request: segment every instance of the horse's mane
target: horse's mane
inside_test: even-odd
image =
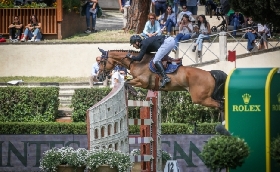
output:
[[[116,52],[114,51],[119,52],[126,52],[135,53],[139,53],[139,51],[131,50],[109,50],[109,52],[114,52],[112,51]]]

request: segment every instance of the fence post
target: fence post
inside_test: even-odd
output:
[[[219,46],[220,52],[219,61],[225,61],[227,58],[227,33],[225,32],[220,32],[219,35]]]

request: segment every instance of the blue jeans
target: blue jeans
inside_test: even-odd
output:
[[[172,9],[173,11],[177,16],[178,12],[178,3],[179,5],[178,1],[180,0],[174,0],[173,4],[172,5]]]
[[[167,32],[171,32],[172,27],[175,27],[175,23],[170,19],[168,19],[165,23],[165,25],[163,25],[167,28]]]
[[[197,15],[197,13],[198,7],[196,6],[187,6],[188,12],[189,10],[192,14],[193,15]]]
[[[178,42],[181,40],[186,40],[190,39],[191,35],[190,34],[186,34],[180,33],[176,35],[175,40],[175,44],[174,49],[178,50],[177,49],[179,44]]]
[[[239,22],[238,18],[234,17],[236,18],[233,18],[230,24],[230,25],[234,26],[233,36],[236,36],[236,30],[237,30],[239,26]]]
[[[202,46],[203,40],[209,40],[209,35],[200,34],[197,39],[196,41],[196,45],[198,45],[198,51],[201,51],[202,50]]]
[[[257,35],[251,32],[247,32],[245,35],[245,39],[248,39],[247,44],[247,50],[250,51],[254,48],[253,43],[255,40],[257,36]]]
[[[96,22],[96,18],[97,18],[96,14],[97,12],[97,8],[95,12],[96,13],[92,13],[88,11],[92,8],[92,5],[88,4],[86,8],[86,20],[87,28],[90,28],[90,15],[92,19],[92,28],[95,28]]]
[[[42,39],[42,35],[40,31],[41,30],[37,28],[33,31],[35,32],[31,32],[27,27],[24,32],[24,36],[26,37],[27,35],[27,39],[31,39],[32,37],[36,36],[36,39],[40,39],[41,40]]]
[[[167,5],[166,2],[155,2],[155,12],[156,16],[160,16],[162,14],[166,12]]]

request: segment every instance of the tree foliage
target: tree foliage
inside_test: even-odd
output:
[[[245,0],[247,1],[241,0],[229,0],[230,2],[231,7],[234,11],[238,11],[245,15],[246,16],[250,16],[252,17],[254,21],[258,21],[262,23],[271,23],[276,27],[280,27],[280,19],[279,21],[280,15],[280,1],[278,0]]]

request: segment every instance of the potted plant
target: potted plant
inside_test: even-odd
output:
[[[162,154],[162,170],[164,170],[165,166],[167,161],[172,159],[172,156],[167,152],[163,150],[161,150]]]
[[[218,135],[209,139],[207,143],[205,144],[201,153],[201,155],[205,164],[212,172],[221,171],[222,169],[229,168],[234,169],[239,166],[243,166],[242,165],[249,154],[249,148],[247,144],[244,140],[237,137],[231,136],[222,135]]]
[[[271,147],[270,149],[271,151],[271,155],[272,159],[276,160],[277,163],[280,164],[280,136],[279,134],[276,138],[275,137],[271,143]]]
[[[83,172],[86,166],[86,161],[88,156],[88,152],[87,150],[83,148],[79,148],[75,150],[71,147],[64,147],[60,148],[53,148],[44,152],[43,156],[40,160],[40,168],[44,171],[53,172],[55,171],[60,172],[64,171],[65,172]]]
[[[132,165],[129,154],[126,154],[121,152],[117,150],[109,149],[96,149],[98,150],[94,150],[90,151],[87,161],[87,168],[90,169],[91,172],[126,172]]]

